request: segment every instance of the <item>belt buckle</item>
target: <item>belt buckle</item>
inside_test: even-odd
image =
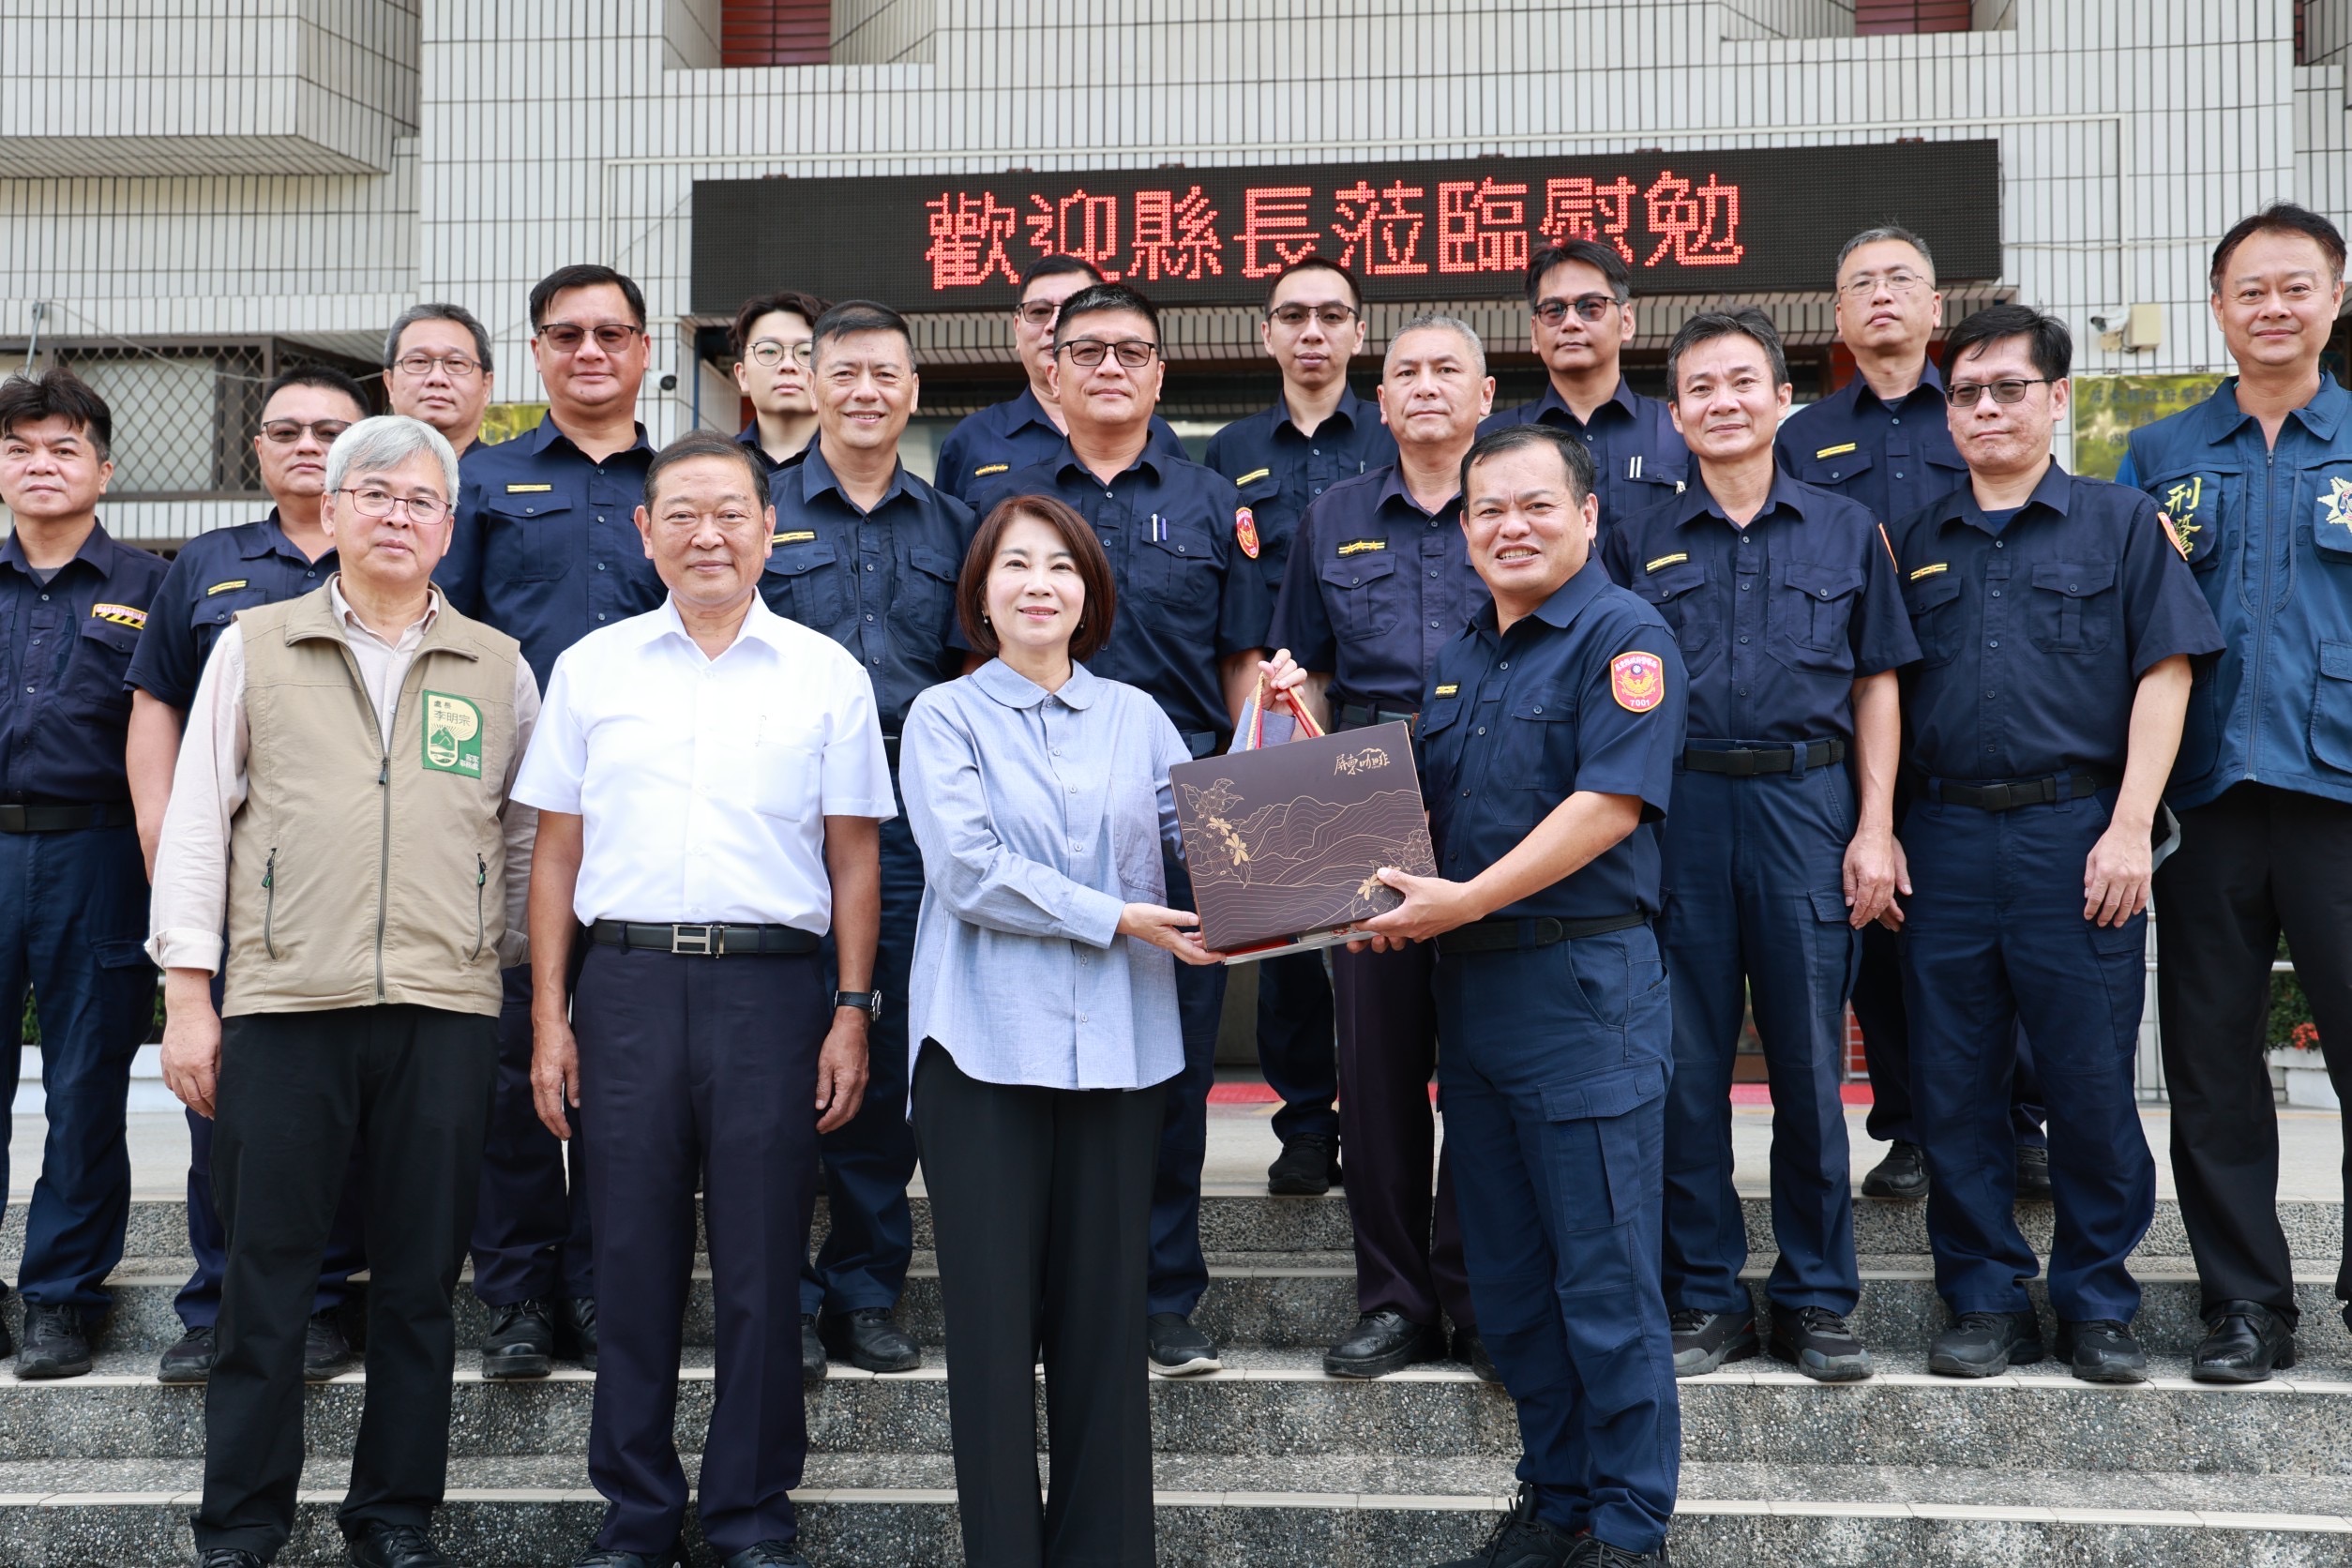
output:
[[[1733,777],[1755,777],[1758,772],[1758,754],[1754,748],[1734,748],[1725,754],[1728,762],[1727,775]]]
[[[672,925],[671,955],[690,955],[712,956],[723,953],[723,936],[714,939],[713,925]]]

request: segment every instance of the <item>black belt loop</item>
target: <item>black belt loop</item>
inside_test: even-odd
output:
[[[782,924],[671,923],[641,923],[604,919],[588,927],[592,942],[629,950],[663,952],[684,956],[788,956],[818,953],[822,940],[814,933]]]

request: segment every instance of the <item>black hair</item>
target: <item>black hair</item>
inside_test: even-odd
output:
[[[391,369],[400,356],[400,340],[409,326],[427,321],[446,321],[465,327],[474,339],[476,359],[485,372],[493,370],[490,335],[481,322],[461,306],[446,302],[428,302],[412,307],[398,317],[387,332],[383,357],[383,369]]]
[[[1363,301],[1359,280],[1348,267],[1319,254],[1310,253],[1282,266],[1272,280],[1267,294],[1266,313],[1271,314],[1274,294],[1284,280],[1296,274],[1308,271],[1324,271],[1337,276],[1347,287],[1353,307],[1361,312]]]
[[[674,438],[650,460],[643,478],[643,494],[649,513],[656,493],[658,477],[669,469],[692,459],[714,457],[740,460],[751,477],[757,504],[763,508],[770,504],[770,483],[763,457],[742,442],[716,430],[694,430]]]
[[[594,264],[580,264],[562,267],[541,279],[531,290],[528,298],[528,313],[535,337],[544,324],[544,314],[556,294],[566,290],[610,284],[620,290],[638,327],[641,330],[647,322],[643,293],[632,279],[612,268]]]
[[[0,383],[0,437],[12,432],[19,426],[62,416],[86,434],[99,461],[111,461],[112,415],[105,399],[71,371],[60,366],[37,375],[14,375]]]
[[[1459,489],[1466,502],[1469,494],[1471,471],[1476,464],[1507,452],[1538,445],[1549,446],[1558,454],[1569,477],[1573,503],[1578,505],[1596,490],[1597,472],[1592,453],[1582,439],[1557,427],[1534,421],[1500,427],[1476,440],[1465,455],[1459,470]]]
[[[2022,336],[2028,339],[2029,356],[2039,374],[2052,382],[2066,378],[2071,369],[2072,339],[2068,327],[2056,317],[2021,304],[1999,304],[1979,310],[1962,321],[1947,337],[1942,370],[1948,384],[1964,354],[1999,339]]]
[[[294,367],[279,373],[265,384],[259,407],[265,412],[268,403],[281,391],[294,386],[309,386],[338,393],[349,398],[357,408],[360,418],[368,417],[373,411],[367,394],[354,378],[331,365],[312,363]]]
[[[813,327],[830,307],[827,301],[797,290],[785,289],[749,298],[737,310],[730,333],[730,353],[740,361],[749,347],[751,330],[762,317],[776,312],[799,315]]]
[[[1683,354],[1702,343],[1729,336],[1747,336],[1764,349],[1775,386],[1789,382],[1784,345],[1774,325],[1764,310],[1750,305],[1726,311],[1702,311],[1688,318],[1671,339],[1666,361],[1666,383],[1670,400],[1680,396],[1679,366]]]
[[[2233,251],[2247,239],[2261,232],[2300,234],[2315,242],[2328,259],[2331,281],[2342,281],[2346,261],[2346,242],[2337,226],[2325,216],[2292,203],[2276,203],[2235,224],[2223,237],[2212,253],[2209,279],[2211,293],[2221,294],[2223,271]]]
[[[832,306],[812,322],[811,356],[813,360],[829,339],[852,334],[868,332],[888,332],[897,334],[906,343],[911,366],[914,356],[910,325],[900,313],[884,305],[866,300],[848,300]]]
[[[1612,244],[1589,236],[1576,236],[1538,249],[1529,265],[1525,282],[1527,299],[1530,309],[1541,300],[1543,279],[1549,271],[1563,264],[1585,264],[1602,274],[1614,299],[1621,305],[1630,299],[1631,270],[1627,262]]]
[[[1084,258],[1059,252],[1041,256],[1030,264],[1020,276],[1018,296],[1025,298],[1028,287],[1038,279],[1065,275],[1082,275],[1097,285],[1105,281],[1100,269]]]
[[[1833,282],[1853,252],[1867,245],[1884,242],[1900,242],[1914,249],[1925,264],[1932,282],[1935,267],[1934,259],[1925,241],[1912,231],[1891,222],[1866,229],[1848,238],[1839,249],[1832,276]]]
[[[1157,309],[1141,293],[1125,284],[1098,282],[1081,289],[1063,301],[1056,324],[1055,344],[1057,348],[1069,338],[1072,321],[1084,315],[1117,311],[1141,314],[1149,323],[1155,341],[1160,338],[1160,323]]]

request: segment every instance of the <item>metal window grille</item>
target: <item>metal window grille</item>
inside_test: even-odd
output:
[[[721,22],[721,60],[726,67],[751,67],[829,64],[831,57],[832,10],[830,0],[724,0]]]
[[[1972,30],[1972,0],[1855,0],[1855,31],[1859,36],[1924,34],[1941,32],[1964,32]]]

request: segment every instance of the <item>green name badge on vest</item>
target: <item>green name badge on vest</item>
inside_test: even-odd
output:
[[[426,770],[454,773],[475,778],[482,776],[482,722],[479,709],[470,699],[428,690],[422,692],[423,763]]]

